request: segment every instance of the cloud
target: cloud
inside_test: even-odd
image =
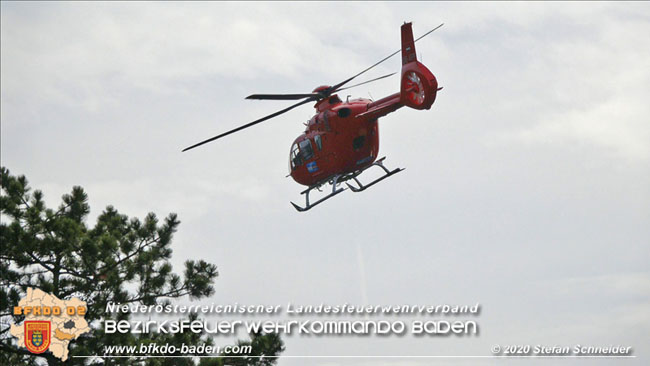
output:
[[[3,94],[22,97],[30,96],[37,100],[84,108],[90,111],[116,106],[126,91],[139,90],[152,93],[176,93],[188,90],[181,81],[217,78],[228,78],[232,80],[255,80],[267,78],[282,78],[293,81],[307,74],[317,74],[319,79],[335,81],[364,66],[360,59],[360,49],[346,52],[351,44],[360,45],[343,37],[342,30],[313,27],[308,21],[290,22],[292,7],[301,12],[317,13],[319,8],[300,5],[289,7],[261,4],[251,7],[241,4],[223,4],[205,3],[181,9],[165,4],[131,4],[125,7],[111,3],[102,4],[90,3],[70,7],[63,4],[43,4],[40,10],[29,4],[23,6],[3,5]],[[340,65],[346,65],[349,69],[342,71]],[[305,85],[311,90],[315,85]]]
[[[277,303],[361,302],[360,281],[365,282],[367,302],[414,303],[480,301],[485,304],[480,340],[376,339],[287,338],[287,352],[303,355],[320,348],[330,354],[366,352],[484,354],[493,341],[530,339],[553,340],[569,329],[568,340],[609,342],[613,336],[600,324],[620,332],[629,329],[601,316],[648,318],[643,306],[648,284],[645,272],[650,173],[647,168],[649,135],[648,5],[644,3],[374,3],[37,3],[1,2],[2,164],[29,178],[33,187],[42,188],[51,206],[76,183],[87,189],[94,215],[109,203],[130,216],[176,212],[183,223],[175,240],[174,263],[199,256],[219,265],[222,274],[214,301]],[[300,216],[287,202],[300,200],[303,187],[285,177],[290,142],[305,129],[302,123],[314,114],[308,106],[187,154],[181,148],[284,107],[283,102],[251,102],[242,98],[253,92],[307,92],[317,85],[343,80],[399,48],[399,24],[413,20],[416,36],[444,21],[445,26],[417,44],[418,52],[444,87],[431,111],[401,110],[380,120],[381,152],[390,167],[408,167],[406,171],[358,195],[347,192]],[[354,89],[343,95],[382,97],[398,90],[396,77]],[[397,56],[369,74],[368,78],[400,69]],[[647,328],[639,327],[638,343],[647,343]],[[282,359],[281,365],[297,365],[305,360]],[[604,274],[588,278],[591,268],[601,268]]]
[[[531,127],[512,132],[504,132],[495,139],[504,143],[518,142],[530,145],[545,145],[550,147],[566,145],[579,147],[583,145],[594,145],[605,149],[611,156],[633,161],[650,161],[650,129],[644,119],[650,112],[647,103],[634,101],[629,99],[622,100],[622,96],[588,109],[572,109],[568,111],[550,114],[549,118]]]
[[[519,143],[552,149],[566,147],[575,148],[594,147],[605,152],[611,157],[637,163],[650,161],[650,126],[646,121],[650,111],[648,86],[650,82],[650,50],[647,39],[641,35],[650,30],[647,19],[628,17],[622,22],[620,12],[605,6],[591,9],[569,7],[555,17],[548,12],[530,26],[520,25],[519,34],[510,39],[526,55],[516,63],[515,76],[506,87],[511,90],[506,96],[496,91],[496,106],[509,122],[505,128],[499,128],[486,134],[485,143],[497,145]],[[612,16],[597,16],[602,11],[612,12]]]
[[[606,274],[590,276],[574,277],[566,279],[562,279],[561,283],[555,283],[555,288],[565,293],[573,293],[595,295],[614,299],[623,296],[639,296],[650,297],[650,273],[639,272],[637,273],[622,273]]]

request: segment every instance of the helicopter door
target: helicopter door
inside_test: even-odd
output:
[[[299,143],[300,154],[302,158],[302,161],[306,163],[306,167],[308,172],[312,174],[312,176],[317,176],[323,173],[317,163],[319,156],[315,154],[312,144],[311,140],[308,138]],[[322,149],[322,145],[321,136],[317,135],[313,137],[316,147],[319,151]]]

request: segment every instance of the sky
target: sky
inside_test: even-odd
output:
[[[335,2],[331,3],[121,3],[1,2],[1,160],[13,174],[24,174],[53,207],[75,184],[84,187],[90,198],[92,221],[108,204],[131,216],[178,214],[182,223],[172,245],[174,267],[180,271],[184,260],[202,258],[218,265],[220,273],[211,302],[253,304],[482,304],[478,337],[285,337],[287,355],[489,355],[493,344],[632,346],[637,359],[587,361],[597,365],[648,363],[650,338],[650,103],[650,4],[646,3]],[[362,193],[345,192],[306,213],[297,213],[288,201],[300,203],[303,187],[287,178],[289,147],[314,112],[306,105],[258,126],[182,154],[182,148],[288,106],[284,102],[243,100],[251,93],[303,93],[344,80],[400,48],[399,25],[412,20],[415,37],[444,22],[445,26],[415,44],[420,59],[436,76],[443,89],[429,112],[404,108],[379,120],[380,152],[389,167],[406,167],[405,171]],[[386,359],[310,359],[314,365],[422,365],[434,363],[491,364],[493,360]],[[380,98],[398,91],[398,75],[344,92],[341,96]],[[364,80],[400,70],[400,58],[391,59],[365,75]],[[306,360],[283,358],[279,366],[301,365]],[[544,365],[554,360],[510,360],[515,363]],[[562,364],[581,364],[585,360],[567,359]]]

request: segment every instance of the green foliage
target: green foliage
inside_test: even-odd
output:
[[[106,314],[106,304],[110,302],[126,304],[130,303],[148,305],[168,303],[170,299],[188,296],[194,300],[213,295],[213,283],[218,274],[216,266],[202,260],[185,262],[183,276],[173,273],[170,261],[172,253],[171,242],[180,222],[175,214],[169,214],[163,221],[151,212],[143,220],[128,217],[109,206],[100,214],[95,225],[89,228],[86,221],[90,211],[87,195],[81,187],[74,187],[70,194],[63,195],[61,204],[56,211],[46,207],[41,192],[37,190],[32,193],[24,176],[14,177],[6,168],[2,167],[0,173],[2,192],[0,196],[0,272],[2,284],[0,288],[0,363],[4,365],[29,365],[39,358],[51,365],[62,363],[48,353],[36,356],[17,346],[15,339],[9,335],[10,323],[21,323],[23,316],[12,316],[12,309],[24,295],[27,287],[39,288],[62,299],[76,297],[88,303],[86,318],[93,331],[71,343],[69,359],[65,364],[143,365],[193,365],[192,359],[87,359],[70,357],[76,355],[102,355],[104,345],[137,345],[148,342],[179,344],[212,343],[210,339],[191,333],[175,335],[146,334],[139,336],[131,334],[105,334],[100,327],[102,319],[130,319],[128,314]],[[277,353],[281,352],[281,341]]]
[[[284,349],[283,342],[278,334],[272,333],[268,334],[251,334],[251,341],[238,341],[237,346],[252,346],[252,351],[243,357],[228,357],[232,355],[222,353],[222,357],[217,359],[213,358],[206,358],[202,359],[198,366],[222,366],[226,365],[239,366],[253,365],[264,366],[271,366],[275,364],[279,355]]]

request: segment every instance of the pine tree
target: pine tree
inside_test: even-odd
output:
[[[213,282],[218,275],[217,267],[202,260],[189,260],[185,262],[183,276],[173,273],[170,261],[172,253],[171,242],[180,222],[175,214],[170,214],[162,221],[152,212],[142,220],[128,217],[109,205],[100,215],[92,228],[86,222],[90,211],[87,195],[81,187],[74,187],[70,193],[63,196],[61,205],[55,210],[45,207],[42,192],[37,190],[32,193],[25,176],[13,177],[6,168],[2,167],[0,173],[2,192],[0,196],[0,285],[0,365],[33,365],[37,359],[46,360],[49,365],[63,364],[48,352],[36,356],[17,346],[15,339],[9,334],[10,324],[23,322],[24,316],[14,316],[12,311],[29,287],[38,288],[61,299],[75,297],[87,302],[88,309],[85,317],[93,331],[70,343],[68,364],[141,365],[194,364],[191,358],[172,359],[107,358],[103,359],[73,358],[77,355],[102,355],[104,345],[134,345],[163,339],[170,343],[212,343],[211,339],[193,333],[169,336],[145,334],[141,335],[115,333],[107,334],[101,329],[102,319],[129,320],[129,314],[106,314],[107,302],[145,305],[166,304],[172,299],[187,296],[191,299],[201,299],[214,294]],[[264,352],[281,352],[283,347],[280,339],[273,350]],[[271,339],[277,334],[262,335]]]

